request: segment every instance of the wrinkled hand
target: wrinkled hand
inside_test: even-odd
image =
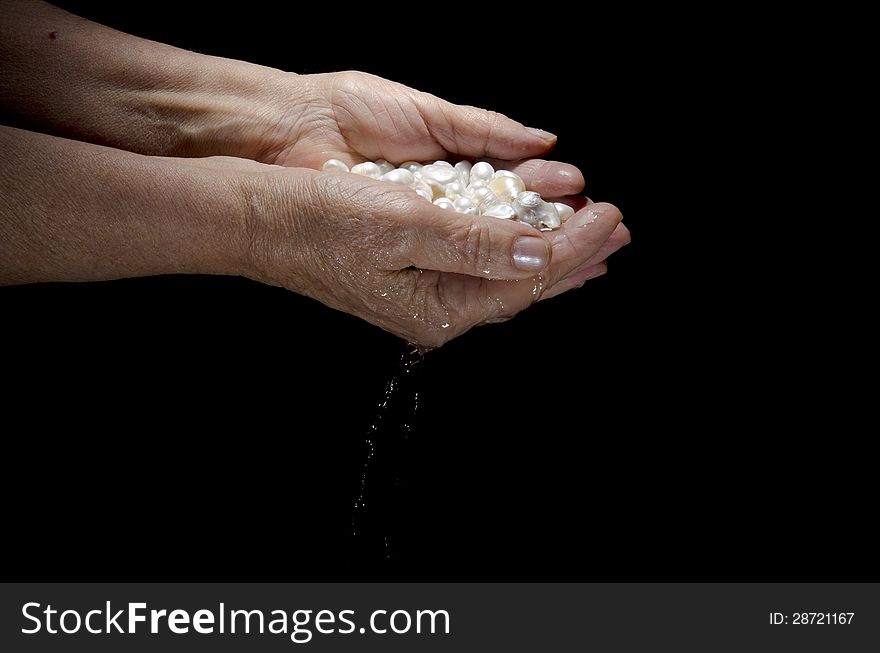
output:
[[[530,158],[546,153],[555,143],[555,136],[526,127],[499,114],[472,107],[454,105],[425,93],[364,73],[350,72],[320,75],[286,76],[271,94],[275,108],[247,132],[247,157],[273,166],[244,167],[243,187],[250,217],[247,241],[250,266],[244,273],[260,281],[285,287],[360,317],[422,347],[436,347],[476,325],[508,319],[536,301],[575,288],[605,271],[605,258],[630,241],[617,208],[575,196],[585,186],[580,170],[568,164]],[[394,162],[465,158],[489,160],[495,167],[513,170],[545,198],[561,199],[580,209],[560,230],[543,234],[522,223],[459,214],[430,205],[409,189],[355,175],[313,172],[301,168],[318,168],[331,157],[352,164],[382,158]],[[240,166],[227,158],[223,165]]]
[[[454,105],[434,96],[366,73],[347,72],[298,76],[287,79],[288,92],[275,91],[273,104],[285,106],[265,113],[274,117],[252,133],[251,139],[259,142],[250,148],[259,162],[319,169],[327,159],[334,158],[352,164],[383,158],[394,163],[466,158],[490,160],[495,167],[515,170],[530,187],[546,198],[558,198],[582,192],[584,185],[583,176],[577,168],[568,164],[532,159],[549,151],[555,143],[556,137],[540,130],[530,129],[500,114],[469,106]]]
[[[603,271],[605,258],[629,240],[618,210],[609,204],[588,203],[558,230],[547,236],[522,223],[456,213],[427,203],[409,188],[380,182],[356,175],[262,166],[260,170],[242,172],[239,179],[249,214],[247,247],[250,264],[244,274],[263,282],[279,285],[314,298],[327,305],[358,316],[423,348],[436,347],[477,325],[507,319],[540,299],[576,286]],[[550,264],[536,275],[540,257],[552,258]]]

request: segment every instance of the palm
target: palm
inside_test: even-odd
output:
[[[432,133],[436,128],[425,120],[425,110],[433,113],[431,104],[439,105],[439,100],[390,81],[362,74],[316,75],[312,81],[315,89],[309,99],[308,124],[298,124],[295,120],[289,131],[279,130],[279,141],[274,149],[280,152],[273,162],[281,165],[317,168],[329,158],[337,158],[350,164],[381,158],[397,162],[408,160],[426,161],[448,156],[448,152],[441,143],[444,135]]]

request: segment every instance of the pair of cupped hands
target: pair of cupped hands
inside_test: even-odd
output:
[[[606,272],[605,259],[630,240],[617,207],[578,196],[585,184],[581,172],[572,165],[539,159],[555,145],[554,135],[521,124],[498,113],[448,103],[432,95],[364,73],[348,72],[296,77],[301,100],[283,121],[270,124],[249,139],[250,147],[236,155],[193,159],[193,164],[236,172],[247,211],[248,268],[243,273],[262,282],[283,286],[360,317],[419,346],[436,347],[477,325],[505,320],[539,300],[554,297]],[[574,207],[577,212],[556,231],[542,233],[523,223],[457,213],[431,205],[409,188],[347,173],[311,171],[332,157],[350,164],[383,158],[391,162],[478,159],[517,173],[531,190]]]

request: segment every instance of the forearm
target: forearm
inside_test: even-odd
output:
[[[84,281],[172,273],[238,274],[241,270],[244,223],[246,210],[230,176],[186,160],[149,157],[98,146],[0,126],[0,285],[46,281]]]
[[[128,35],[75,16],[37,0],[0,0],[0,111],[26,125],[60,135],[142,153],[182,156],[205,156],[223,154],[267,161],[273,153],[259,151],[263,144],[252,133],[255,125],[282,119],[284,100],[273,97],[275,81],[280,92],[289,93],[295,75],[238,61],[202,55]]]

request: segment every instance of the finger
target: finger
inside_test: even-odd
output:
[[[418,209],[418,216],[413,222],[412,242],[406,254],[409,264],[422,269],[456,273],[492,279],[525,279],[540,273],[548,266],[552,254],[549,241],[539,232],[526,224],[489,217],[462,214],[425,204]]]
[[[543,273],[546,284],[550,287],[565,277],[581,265],[593,257],[610,238],[622,220],[621,212],[613,205],[606,203],[594,203],[587,206],[566,221],[561,228],[548,234],[553,251],[551,264]]]
[[[551,198],[546,199],[547,202],[561,203],[565,204],[573,208],[575,212],[579,211],[588,205],[593,203],[592,199],[583,195],[570,195],[570,196]]]
[[[626,226],[620,223],[610,237],[600,248],[597,253],[584,262],[579,265],[556,283],[561,283],[585,269],[596,265],[603,262],[614,253],[631,242],[630,232]]]
[[[432,137],[448,152],[470,157],[494,157],[511,160],[540,155],[550,150],[556,144],[556,136],[546,131],[527,127],[499,113],[470,106],[452,104],[429,94],[418,94],[414,99],[420,111],[421,116]]]
[[[544,197],[559,197],[578,194],[583,191],[585,184],[584,178],[580,170],[575,166],[561,162],[536,159],[513,161],[493,160],[489,162],[497,169],[505,169],[514,172],[522,178],[528,189],[539,193]]]
[[[542,295],[541,300],[550,299],[570,290],[582,287],[587,281],[603,275],[607,272],[607,266],[604,262],[587,266],[576,273],[571,275],[548,290]]]
[[[485,319],[492,320],[508,317],[522,310],[540,299],[542,295],[599,252],[602,246],[612,235],[622,219],[619,209],[603,202],[589,205],[571,218],[558,230],[551,232],[549,239],[553,250],[550,264],[541,273],[520,281],[489,281],[483,284]]]

